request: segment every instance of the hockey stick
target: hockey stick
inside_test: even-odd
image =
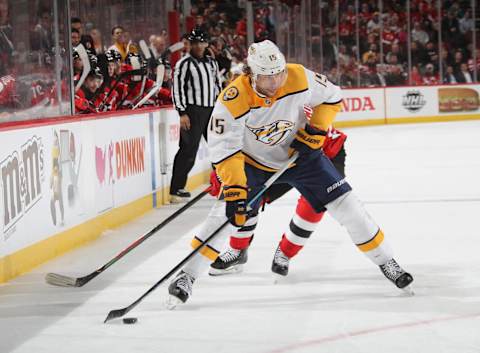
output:
[[[75,92],[77,92],[83,84],[86,78],[90,71],[91,67],[90,61],[87,53],[85,48],[83,44],[79,44],[76,48],[76,49],[83,64],[83,69],[82,74],[80,78],[75,87]]]
[[[161,58],[164,59],[170,54],[183,49],[184,47],[184,43],[181,41],[180,41],[173,44],[169,47],[161,54]]]
[[[141,39],[139,43],[140,48],[146,60],[148,61],[151,57],[150,49],[148,47],[145,41],[145,40]]]
[[[163,277],[141,296],[127,307],[120,309],[116,309],[109,312],[104,322],[105,323],[113,319],[119,318],[130,312],[135,307],[147,296],[156,289],[156,288],[180,269],[210,241],[230,223],[230,219],[228,219],[206,238],[201,245],[192,251]],[[299,155],[296,151],[289,160],[285,164],[285,165],[269,178],[251,200],[247,203],[247,208],[252,207],[257,200],[262,197],[265,192],[290,166],[294,162]]]
[[[161,64],[157,66],[157,71],[156,76],[157,74],[157,79],[155,84],[148,93],[148,94],[143,97],[132,109],[133,110],[141,106],[149,99],[161,89],[162,85],[163,78],[165,70],[165,65]]]
[[[146,95],[137,102],[132,109],[132,110],[136,109],[141,106],[146,102],[155,94],[161,89],[161,85],[163,81],[164,71],[165,73],[165,67],[163,64],[159,64],[156,69],[156,82],[155,84]],[[141,50],[147,61],[152,59],[151,53],[144,40],[141,40],[139,43]]]
[[[209,192],[210,186],[203,191],[166,219],[127,247],[105,264],[91,273],[85,276],[76,278],[54,273],[48,273],[45,278],[46,282],[51,285],[67,287],[81,287],[93,279],[115,263],[154,234],[192,206]]]

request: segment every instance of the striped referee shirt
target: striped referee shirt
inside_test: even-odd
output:
[[[219,67],[217,61],[211,57],[205,56],[205,58],[199,60],[188,54],[176,63],[174,72],[173,87],[173,100],[176,108],[180,115],[184,114],[188,105],[194,105],[204,107],[213,107],[217,97],[221,90],[221,86],[219,72]]]

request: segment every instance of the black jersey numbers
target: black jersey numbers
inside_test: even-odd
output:
[[[220,135],[224,133],[225,129],[225,119],[219,118],[212,116],[210,123],[210,131],[215,132],[215,133]]]
[[[325,87],[327,87],[327,81],[328,81],[326,76],[318,73],[315,73],[315,81]]]

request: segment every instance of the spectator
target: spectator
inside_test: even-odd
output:
[[[94,42],[92,36],[88,35],[82,35],[81,38],[81,43],[85,48],[88,54],[89,53],[91,55],[96,55],[96,54],[94,46]]]
[[[432,85],[439,84],[440,82],[439,78],[437,73],[435,73],[435,69],[433,65],[433,64],[430,63],[426,65],[425,69],[425,73],[423,77],[423,83],[426,85]]]
[[[83,25],[81,19],[77,17],[73,17],[72,19],[71,17],[71,28],[75,29],[78,31],[79,35],[82,35],[83,33]]]
[[[427,44],[425,49],[423,63],[428,64],[426,63],[430,63],[433,64],[436,69],[438,69],[439,61],[439,59],[438,52],[434,43],[430,41]]]
[[[370,46],[369,50],[362,55],[362,61],[363,63],[367,63],[368,62],[370,58],[374,58],[375,61],[377,61],[378,53],[377,44],[373,43]]]
[[[204,32],[208,32],[208,28],[206,24],[204,22],[204,17],[199,15],[195,17],[195,25],[194,27],[199,29],[203,31]]]
[[[5,64],[10,62],[15,49],[13,42],[13,29],[9,22],[9,11],[8,2],[4,0],[0,1],[0,61]],[[3,69],[6,69],[6,65],[2,65]],[[1,78],[1,72],[0,75]]]
[[[372,18],[373,17],[368,4],[366,3],[362,3],[361,5],[361,9],[359,15],[359,19],[361,24],[367,24],[367,27],[369,22]]]
[[[423,84],[423,80],[422,76],[419,71],[417,66],[413,66],[412,69],[410,78],[411,80],[411,84],[414,85],[421,85]]]
[[[387,63],[392,55],[395,55],[397,59],[398,63],[399,63],[402,65],[404,65],[405,64],[407,60],[406,56],[404,52],[400,50],[400,45],[397,43],[396,43],[392,45],[391,50],[387,53],[386,57]]]
[[[337,85],[338,85],[338,83],[339,75],[338,70],[336,66],[335,66],[330,69],[331,70],[327,73],[327,77],[329,81]]]
[[[181,39],[184,45],[183,50],[182,48],[181,55],[182,57],[188,54],[189,54],[191,45],[190,46],[190,41],[188,39],[188,34],[184,34]]]
[[[351,22],[347,20],[347,14],[343,13],[341,17],[338,30],[339,32],[339,38],[341,43],[344,44],[351,46],[354,42],[353,34],[354,32],[354,28],[351,23]]]
[[[159,59],[163,53],[164,53],[167,48],[165,37],[161,35],[154,36],[154,37],[150,48],[152,52],[152,55],[155,59]]]
[[[39,15],[39,20],[38,24],[34,27],[34,32],[36,35],[36,40],[34,41],[35,45],[33,46],[35,50],[40,50],[44,52],[51,52],[54,46],[52,29],[52,25],[51,14],[49,10],[42,10]]]
[[[381,26],[380,27],[379,14],[378,12],[375,12],[367,24],[367,29],[368,33],[374,33],[378,35],[379,35]]]
[[[474,63],[474,59],[472,54],[472,58],[468,60],[468,66],[470,71],[473,72],[475,71],[475,66],[476,66],[477,74],[479,77],[480,75],[480,48],[477,48],[476,51],[476,65]]]
[[[339,52],[338,56],[339,64],[344,66],[347,68],[352,66],[353,64],[354,66],[354,58],[349,54],[348,54],[346,45],[342,44],[339,47]]]
[[[237,22],[236,27],[236,33],[237,35],[246,37],[247,35],[247,21],[245,13],[245,12],[243,9],[241,19]]]
[[[90,31],[90,35],[93,41],[93,46],[94,50],[97,55],[103,53],[104,51],[103,45],[102,42],[102,38],[100,30],[96,28],[94,28]]]
[[[459,41],[459,25],[458,20],[454,11],[449,11],[446,17],[442,21],[441,26],[442,24],[442,37],[448,44],[452,45],[456,45]]]
[[[405,84],[405,78],[400,66],[398,65],[392,65],[389,69],[389,70],[385,76],[385,79],[387,86],[397,86]]]
[[[71,30],[71,43],[73,48],[74,48],[79,45],[81,41],[81,37],[79,32],[77,29],[73,28]]]
[[[114,50],[121,54],[122,60],[123,61],[124,61],[127,55],[127,45],[126,38],[124,34],[124,28],[121,26],[113,26],[112,31],[111,30],[113,43],[111,47],[108,48],[108,50]]]
[[[460,70],[461,65],[464,61],[463,56],[463,54],[461,50],[457,50],[455,53],[454,58],[454,60],[452,64],[454,71],[455,72],[459,72]]]
[[[465,12],[464,17],[460,19],[459,24],[459,28],[461,33],[464,35],[468,34],[468,33],[473,31],[475,26],[474,21],[471,14],[471,10],[470,9]]]
[[[450,84],[456,84],[457,82],[457,80],[454,74],[454,70],[452,66],[448,66],[445,73],[443,83]]]
[[[458,83],[471,83],[473,82],[472,77],[469,71],[468,72],[468,67],[466,63],[462,63],[460,66],[460,70],[459,71],[456,75],[456,79]]]
[[[412,41],[420,43],[423,46],[425,46],[429,40],[429,36],[421,27],[421,26],[420,22],[415,22],[414,24],[414,28],[411,33]]]
[[[232,55],[226,47],[224,40],[221,38],[216,38],[211,41],[209,47],[206,49],[211,57],[215,58],[218,64],[221,77],[222,85],[223,83],[227,84],[228,79],[227,76],[230,71],[232,63]]]

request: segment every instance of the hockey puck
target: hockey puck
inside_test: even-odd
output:
[[[133,324],[137,323],[138,319],[134,317],[129,317],[131,318],[123,318],[123,323],[126,324]]]

